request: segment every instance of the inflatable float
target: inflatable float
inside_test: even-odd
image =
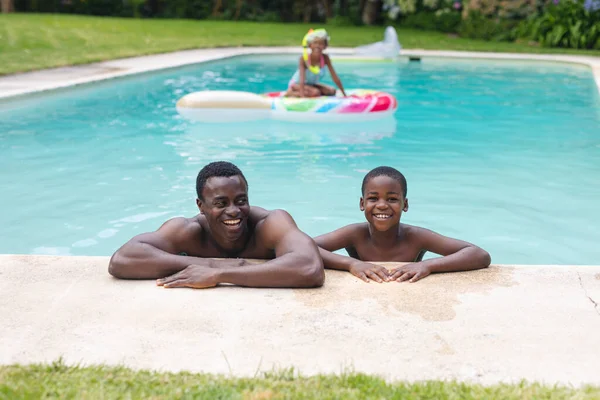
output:
[[[393,95],[379,91],[362,89],[346,90],[347,97],[337,96],[324,96],[313,98],[306,98],[284,97],[285,92],[275,92],[262,95],[240,91],[205,91],[191,93],[181,98],[177,103],[177,112],[188,120],[204,122],[242,122],[269,119],[298,122],[358,122],[384,118],[392,116],[397,108],[397,101]]]
[[[394,59],[398,57],[402,47],[398,39],[397,32],[392,26],[388,26],[384,33],[384,40],[382,41],[362,46],[359,46],[354,49],[354,54],[359,56],[371,58]]]

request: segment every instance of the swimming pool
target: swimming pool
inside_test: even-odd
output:
[[[111,81],[0,103],[0,183],[2,187],[0,253],[108,255],[135,234],[158,228],[168,217],[195,214],[195,177],[200,167],[213,160],[230,160],[242,168],[250,183],[250,202],[267,208],[286,208],[304,231],[314,236],[364,218],[358,208],[362,176],[377,165],[392,165],[407,175],[410,209],[402,220],[479,244],[491,253],[494,263],[563,264],[597,264],[600,233],[600,99],[590,71],[582,67],[535,63],[426,59],[421,63],[335,63],[346,88],[373,87],[395,94],[400,102],[395,121],[353,125],[339,124],[313,125],[258,122],[239,125],[204,125],[187,122],[177,115],[174,102],[185,93],[206,89],[232,89],[259,92],[283,90],[295,68],[295,56],[254,56],[226,60]]]

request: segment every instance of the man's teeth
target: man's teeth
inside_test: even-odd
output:
[[[223,221],[225,224],[230,225],[236,225],[240,223],[241,221],[241,219],[235,219],[233,220],[227,220]]]
[[[391,217],[390,215],[382,214],[374,214],[375,217],[381,219],[386,219]]]

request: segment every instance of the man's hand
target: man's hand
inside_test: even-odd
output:
[[[373,264],[365,262],[360,261],[356,261],[350,266],[349,271],[354,275],[366,282],[369,283],[369,278],[379,283],[386,282],[390,281],[389,274],[386,268]]]
[[[390,274],[390,281],[395,280],[401,282],[409,280],[409,282],[415,282],[431,274],[431,269],[421,262],[416,263],[406,264],[406,265],[393,269]]]
[[[190,265],[181,271],[168,277],[157,280],[157,285],[169,288],[186,287],[200,289],[214,287],[219,283],[217,279],[218,269],[200,265]]]

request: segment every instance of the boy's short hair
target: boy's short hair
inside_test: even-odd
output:
[[[196,183],[196,190],[198,199],[203,200],[202,193],[207,180],[212,177],[223,177],[240,176],[246,184],[246,188],[248,185],[247,180],[239,168],[230,162],[220,161],[216,161],[208,164],[202,168],[197,176]]]
[[[380,166],[375,168],[366,174],[364,178],[362,183],[361,190],[362,196],[364,193],[365,187],[368,181],[376,177],[381,176],[386,176],[391,178],[397,181],[401,186],[404,198],[407,196],[407,183],[406,179],[403,174],[394,168],[387,166]]]

